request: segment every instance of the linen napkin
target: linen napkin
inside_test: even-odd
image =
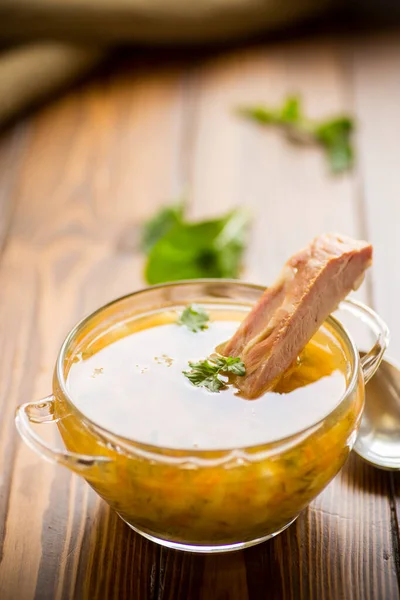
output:
[[[266,34],[294,26],[307,20],[315,20],[324,15],[343,14],[344,19],[358,19],[365,15],[375,26],[383,19],[392,24],[396,18],[400,21],[400,2],[396,0],[382,0],[378,3],[372,0],[269,0],[0,0],[0,60],[0,127],[32,105],[87,73],[104,59],[113,47],[126,44],[159,46],[215,43],[238,39],[262,32]]]

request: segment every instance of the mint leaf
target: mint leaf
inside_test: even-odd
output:
[[[249,220],[247,213],[241,210],[235,210],[218,219],[192,223],[182,221],[174,225],[150,250],[145,270],[145,276],[148,283],[153,284],[185,279],[204,278],[237,278],[240,273],[248,230]]]
[[[353,150],[350,144],[344,142],[339,142],[326,147],[326,151],[332,172],[339,173],[348,169],[351,167],[354,161],[354,157]]]
[[[322,144],[325,149],[331,168],[332,172],[340,172],[350,168],[353,164],[354,160],[354,154],[352,146],[350,142],[350,137],[353,130],[353,123],[348,117],[341,117],[319,124],[315,129],[315,135],[318,141]]]
[[[182,222],[184,214],[184,206],[182,202],[171,206],[164,207],[143,225],[141,238],[140,247],[143,252],[148,253],[151,249],[158,241],[162,237],[175,225]]]
[[[255,106],[251,107],[242,107],[238,109],[238,113],[243,116],[251,119],[261,124],[275,124],[279,122],[279,118],[275,111],[269,110],[265,107],[261,106]]]
[[[297,96],[289,96],[284,103],[280,112],[280,121],[284,123],[296,123],[300,121],[302,117],[301,114],[301,109],[300,98]]]
[[[273,125],[279,127],[290,141],[305,144],[318,144],[323,148],[332,173],[339,173],[351,169],[354,163],[354,150],[350,139],[354,129],[354,122],[350,117],[342,116],[322,121],[312,121],[303,114],[299,96],[288,96],[280,108],[275,109],[262,106],[246,107],[239,109],[240,114],[263,125]]]
[[[186,326],[190,331],[195,332],[201,331],[207,329],[207,323],[209,320],[209,316],[203,307],[196,304],[192,304],[187,307],[183,311],[178,320],[178,324]]]

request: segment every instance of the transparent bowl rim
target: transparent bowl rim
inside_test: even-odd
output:
[[[141,442],[134,439],[121,436],[96,423],[79,410],[74,403],[68,391],[64,374],[64,364],[66,352],[81,330],[104,311],[119,303],[134,297],[145,294],[157,289],[188,286],[209,285],[215,284],[220,287],[224,285],[244,288],[263,293],[267,287],[234,279],[200,278],[198,279],[174,281],[145,287],[117,298],[103,305],[83,318],[70,330],[63,343],[58,354],[55,371],[55,377],[63,397],[75,415],[79,417],[80,421],[103,438],[119,446],[124,446],[129,452],[139,454],[145,457],[163,457],[165,461],[177,459],[181,462],[182,458],[205,464],[209,463],[215,463],[216,455],[218,462],[234,458],[253,462],[289,448],[306,438],[321,427],[327,419],[340,412],[343,405],[354,392],[358,385],[360,366],[360,356],[355,343],[345,327],[332,315],[328,317],[327,321],[334,329],[350,356],[351,364],[351,374],[345,390],[335,407],[322,418],[312,424],[288,436],[273,441],[237,448],[224,448],[208,450],[201,449],[165,447]]]

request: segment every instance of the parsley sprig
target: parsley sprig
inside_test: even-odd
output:
[[[208,326],[209,316],[205,309],[201,306],[194,303],[186,307],[180,316],[178,320],[178,324],[185,326],[192,332],[197,332],[205,330]]]
[[[336,174],[351,169],[354,162],[354,152],[350,137],[354,128],[353,120],[346,116],[340,116],[322,121],[310,120],[303,113],[300,97],[296,96],[289,96],[284,102],[280,108],[268,108],[264,106],[243,107],[238,110],[240,114],[261,124],[279,127],[286,135],[288,139],[294,142],[304,144],[318,144],[324,149],[331,171]]]
[[[227,387],[227,380],[221,379],[221,375],[226,376],[229,374],[240,376],[244,376],[246,372],[245,366],[239,357],[228,357],[212,356],[206,359],[196,362],[189,362],[190,371],[183,371],[183,373],[193,385],[206,388],[212,392],[217,392]]]

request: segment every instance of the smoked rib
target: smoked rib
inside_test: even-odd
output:
[[[338,234],[326,234],[316,237],[308,247],[296,254],[288,260],[275,284],[268,288],[233,336],[224,346],[221,352],[226,356],[240,356],[246,367],[246,376],[237,378],[236,384],[246,398],[254,398],[270,388],[293,362],[313,335],[344,298],[361,284],[365,271],[372,263],[372,246],[364,241],[357,241]]]

